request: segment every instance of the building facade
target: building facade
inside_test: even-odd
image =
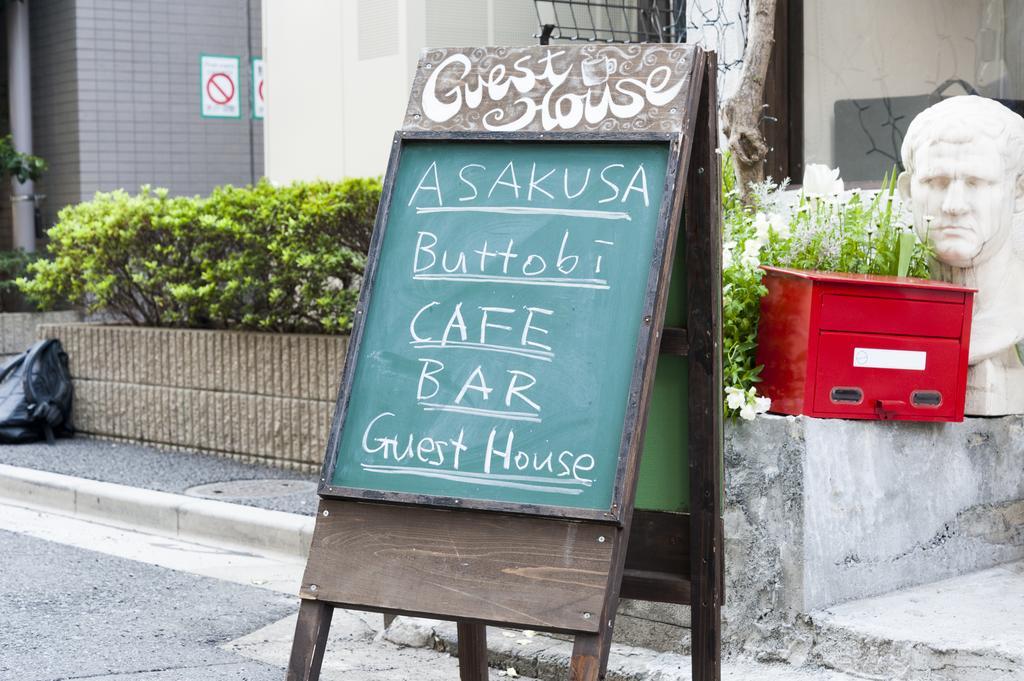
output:
[[[174,194],[205,194],[219,184],[249,184],[264,175],[263,121],[252,117],[252,59],[261,57],[262,21],[260,0],[181,0],[171,3],[158,0],[10,0],[27,6],[30,46],[32,152],[46,160],[50,169],[35,185],[36,194],[46,196],[39,201],[41,229],[53,224],[61,207],[90,198],[96,192],[122,188],[133,192],[145,184],[166,188]],[[238,118],[210,118],[201,116],[200,58],[203,53],[238,57],[237,92],[240,110]],[[0,191],[0,250],[14,247],[9,191]],[[0,92],[7,101],[10,66],[6,44],[0,51]],[[7,117],[0,121],[0,135],[11,131]]]

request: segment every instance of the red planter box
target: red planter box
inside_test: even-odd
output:
[[[974,290],[945,283],[912,278],[828,273],[764,267],[768,293],[761,301],[757,362],[764,365],[759,392],[771,398],[771,412],[822,417],[932,421],[963,421],[968,353]]]

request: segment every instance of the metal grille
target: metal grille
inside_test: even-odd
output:
[[[555,41],[619,42],[624,43],[655,42],[686,42],[717,51],[719,76],[718,91],[721,102],[734,91],[740,77],[747,29],[747,0],[533,0],[540,31],[535,37],[543,44]]]
[[[543,44],[550,40],[628,43],[661,42],[685,42],[685,0],[534,0],[541,32],[538,36]]]

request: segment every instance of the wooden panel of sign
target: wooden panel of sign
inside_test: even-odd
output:
[[[341,602],[351,606],[445,615],[514,625],[539,630],[596,632],[611,569],[613,537],[607,526],[445,509],[419,509],[414,515],[395,505],[323,500],[313,540],[322,559],[306,571],[300,595]]]
[[[695,679],[716,680],[722,527],[718,520],[721,420],[717,301],[719,240],[717,223],[714,103],[705,52],[686,45],[590,45],[566,47],[450,49],[427,50],[420,61],[403,129],[395,136],[321,481],[321,507],[301,591],[302,601],[288,679],[317,680],[333,606],[458,620],[462,679],[484,679],[485,623],[570,633],[576,637],[570,674],[572,681],[596,681],[606,665],[619,594],[694,605]],[[685,413],[658,412],[673,425],[672,436],[662,439],[657,469],[679,479],[651,485],[645,493],[656,509],[632,515],[659,351],[674,355],[665,405],[684,404]],[[672,330],[663,327],[686,187],[685,279],[677,280]],[[700,166],[691,172],[691,148]]]

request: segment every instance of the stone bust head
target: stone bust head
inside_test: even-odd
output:
[[[1024,258],[1019,250],[1024,244],[1024,119],[997,102],[977,96],[963,96],[943,100],[918,115],[909,126],[901,150],[905,171],[897,178],[900,194],[913,211],[914,226],[920,238],[931,241],[935,257],[935,273],[942,279],[977,288],[969,359],[972,369],[968,379],[968,414],[1024,413],[1024,368],[1016,347],[1024,338]]]

